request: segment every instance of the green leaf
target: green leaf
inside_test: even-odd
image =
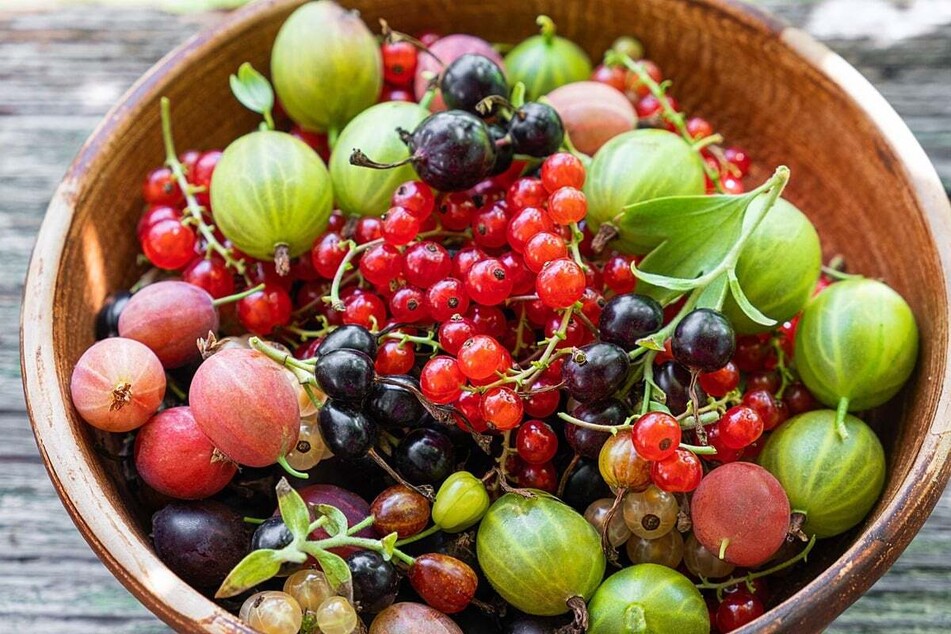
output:
[[[337,555],[326,550],[318,548],[313,548],[310,552],[317,560],[321,568],[325,574],[329,583],[336,593],[345,596],[349,593],[352,597],[352,581],[351,572],[344,559]]]
[[[722,264],[741,235],[745,212],[750,203],[761,192],[755,191],[744,195],[678,196],[649,200],[626,207],[618,223],[620,229],[659,243],[633,270],[636,276],[645,283],[639,287],[639,292],[652,296],[662,303],[669,302],[678,295],[703,285],[707,282],[699,278],[715,269]]]
[[[648,404],[648,410],[654,412],[661,412],[669,414],[672,412],[670,410],[665,404],[652,400]]]
[[[324,528],[329,536],[333,537],[337,535],[346,533],[348,526],[348,521],[346,517],[340,510],[333,506],[324,504],[320,504],[316,507],[320,514],[327,517],[328,521]]]
[[[250,63],[246,62],[240,66],[237,74],[230,75],[230,84],[232,92],[240,103],[250,110],[268,117],[274,105],[274,92],[269,81],[260,73],[252,67]]]
[[[237,595],[273,577],[279,572],[283,560],[281,552],[269,549],[262,549],[251,552],[231,571],[215,594],[215,598],[225,598]]]
[[[381,540],[382,550],[382,555],[384,560],[388,561],[392,558],[398,538],[398,535],[395,531],[386,536]]]
[[[746,315],[753,321],[764,326],[770,327],[776,325],[776,320],[770,318],[757,309],[749,300],[744,293],[734,270],[729,271],[729,288],[737,304]]]
[[[285,478],[282,478],[276,487],[279,509],[282,519],[294,537],[304,540],[307,538],[310,521],[310,513],[306,504],[298,492],[291,487]]]

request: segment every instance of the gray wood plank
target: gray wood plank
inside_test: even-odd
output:
[[[75,530],[48,481],[24,414],[16,336],[22,282],[32,244],[50,195],[79,146],[117,96],[160,56],[203,26],[219,19],[219,14],[171,15],[149,10],[112,7],[107,10],[79,8],[29,13],[0,12],[0,274],[0,389],[0,513],[0,621],[3,631],[98,633],[164,632],[168,630],[113,579]],[[951,186],[951,39],[946,30],[932,30],[912,38],[884,44],[875,41],[876,32],[855,26],[846,38],[829,40],[829,44],[864,73],[904,117],[936,165],[946,186]],[[946,493],[928,523],[889,573],[829,628],[835,632],[951,632],[951,495]],[[884,0],[765,0],[760,3],[796,24],[831,32],[810,17],[832,3],[850,2],[856,11],[883,11],[891,6]],[[949,0],[913,0],[931,6]]]

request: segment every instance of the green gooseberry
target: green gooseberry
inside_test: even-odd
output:
[[[825,405],[845,411],[860,411],[879,406],[893,397],[909,378],[916,362],[918,347],[918,331],[912,310],[899,294],[882,282],[869,279],[852,279],[832,284],[806,305],[797,329],[795,340],[795,362],[803,383]]]
[[[796,315],[810,299],[821,270],[821,247],[818,234],[809,219],[794,205],[780,197],[753,232],[741,253],[735,269],[741,288],[749,301],[765,315],[780,324]],[[739,334],[754,334],[767,331],[771,328],[754,322],[738,306],[732,294],[728,295],[722,311]],[[761,196],[752,201],[746,217],[752,217],[757,207],[761,208],[767,197]]]
[[[486,578],[495,590],[514,607],[528,614],[540,616],[553,616],[567,612],[573,603],[589,599],[602,581],[606,562],[597,530],[573,509],[547,493],[531,489],[532,497],[509,492],[494,502],[480,523],[476,541],[478,562]]]
[[[626,206],[656,198],[684,195],[702,195],[705,191],[705,176],[702,158],[679,135],[660,129],[638,129],[618,135],[603,145],[594,156],[588,170],[584,186],[588,207],[587,224],[596,233],[602,223],[614,221],[623,211]],[[658,245],[661,240],[637,235],[636,228],[625,227],[611,246],[626,253],[645,254]]]
[[[504,62],[510,86],[520,82],[524,84],[526,99],[533,101],[559,87],[571,83],[588,79],[592,72],[592,64],[586,52],[578,45],[567,39],[556,35],[555,23],[548,16],[539,16],[536,22],[541,28],[540,34],[528,38],[517,45],[505,56]]]
[[[483,482],[468,471],[460,471],[452,474],[444,481],[437,492],[432,510],[433,522],[439,526],[445,533],[456,533],[466,530],[480,521],[490,506],[490,500]]]
[[[396,163],[409,157],[410,152],[398,133],[397,128],[412,131],[417,125],[431,114],[427,109],[415,103],[399,102],[384,102],[371,107],[352,120],[339,136],[330,160],[329,168],[338,207],[347,215],[362,216],[380,216],[389,208],[391,195],[400,184],[419,178],[410,163],[390,169],[380,170],[357,166],[350,163],[351,153],[357,148],[380,163]]]
[[[326,227],[332,210],[333,192],[329,174],[321,158],[305,143],[286,133],[274,131],[256,131],[238,138],[225,149],[216,167],[210,190],[210,197],[216,224],[226,238],[242,251],[253,257],[266,260],[274,258],[279,270],[287,263],[287,259],[307,252]]]
[[[382,58],[377,40],[356,13],[345,9],[330,0],[320,0],[302,5],[289,16],[277,34],[272,50],[271,71],[274,86],[281,103],[292,119],[306,128],[330,133],[331,145],[335,136],[350,120],[377,101],[383,84]]]
[[[843,435],[836,424],[837,413],[832,410],[817,410],[798,415],[785,422],[771,434],[758,459],[759,464],[775,476],[787,493],[793,512],[803,513],[806,519],[802,529],[806,534],[824,538],[841,534],[861,522],[879,498],[885,481],[886,467],[884,450],[878,438],[869,426],[855,416],[845,415],[842,421]]]
[[[707,634],[710,630],[709,611],[700,592],[689,579],[679,572],[668,567],[650,563],[642,563],[623,569],[607,578],[597,590],[588,605],[589,617],[588,634]]]

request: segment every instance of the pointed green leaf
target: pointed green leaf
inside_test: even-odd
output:
[[[326,550],[315,548],[310,552],[317,560],[321,568],[327,577],[329,583],[336,593],[346,596],[348,592],[352,595],[352,581],[351,572],[344,559],[337,555]]]
[[[398,535],[395,531],[386,536],[380,541],[383,548],[382,555],[385,561],[389,561],[392,557],[395,549],[395,545],[398,539]]]
[[[261,114],[270,113],[274,105],[274,91],[266,77],[252,67],[250,63],[246,62],[240,66],[237,74],[230,75],[230,85],[233,93],[239,102],[251,111]]]
[[[285,478],[282,478],[276,488],[280,514],[282,519],[294,537],[302,539],[307,539],[310,520],[310,515],[307,505],[296,490],[291,487]]]
[[[328,522],[323,526],[330,537],[346,533],[348,526],[348,521],[345,515],[338,509],[330,505],[322,504],[317,506],[318,513],[328,518]]]
[[[279,572],[282,562],[282,557],[279,551],[268,549],[262,549],[251,552],[231,571],[215,594],[215,598],[225,598],[235,596],[264,582],[273,577]]]
[[[651,400],[648,404],[649,411],[656,412],[661,412],[669,414],[671,413],[668,407],[664,404],[657,401]]]
[[[770,318],[757,309],[748,299],[742,289],[738,279],[734,271],[729,271],[729,286],[731,293],[737,304],[746,315],[753,321],[764,326],[770,327],[776,325],[776,320]]]
[[[720,310],[728,290],[728,279],[727,274],[721,274],[712,280],[700,291],[695,304],[695,308],[711,308],[715,310]]]
[[[679,294],[691,290],[701,284],[697,279],[714,269],[723,262],[742,233],[745,211],[758,192],[743,195],[679,196],[649,200],[626,207],[618,223],[620,230],[659,244],[632,270],[643,283],[637,292],[650,295],[662,303],[669,302]]]

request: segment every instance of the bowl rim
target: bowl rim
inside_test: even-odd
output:
[[[210,632],[255,632],[170,572],[125,517],[110,517],[111,501],[96,481],[94,470],[76,449],[82,438],[68,422],[69,412],[61,396],[55,365],[50,308],[59,279],[61,258],[77,204],[82,197],[84,176],[106,160],[104,150],[121,135],[121,128],[159,96],[191,59],[200,58],[268,14],[289,10],[305,0],[262,0],[238,9],[216,25],[201,31],[157,61],[113,106],[81,148],[51,199],[34,247],[23,292],[20,328],[21,367],[27,410],[39,450],[57,494],[82,535],[110,571],[134,596],[166,623],[178,629],[193,629],[197,625]],[[841,613],[851,602],[841,600],[845,583],[855,597],[867,590],[904,550],[905,542],[918,531],[937,502],[951,474],[951,401],[951,376],[945,356],[941,390],[928,433],[891,502],[848,549],[825,570],[789,598],[737,632],[817,630]],[[758,8],[735,0],[692,0],[695,4],[728,20],[773,37],[814,70],[836,85],[863,113],[885,141],[906,177],[935,244],[951,243],[951,207],[933,165],[905,123],[883,97],[857,70],[814,38]],[[945,298],[951,296],[951,249],[938,249]],[[802,597],[831,607],[804,614]],[[951,350],[951,336],[945,328],[942,340],[933,342],[939,352]],[[951,310],[944,301],[944,322],[951,320]]]

